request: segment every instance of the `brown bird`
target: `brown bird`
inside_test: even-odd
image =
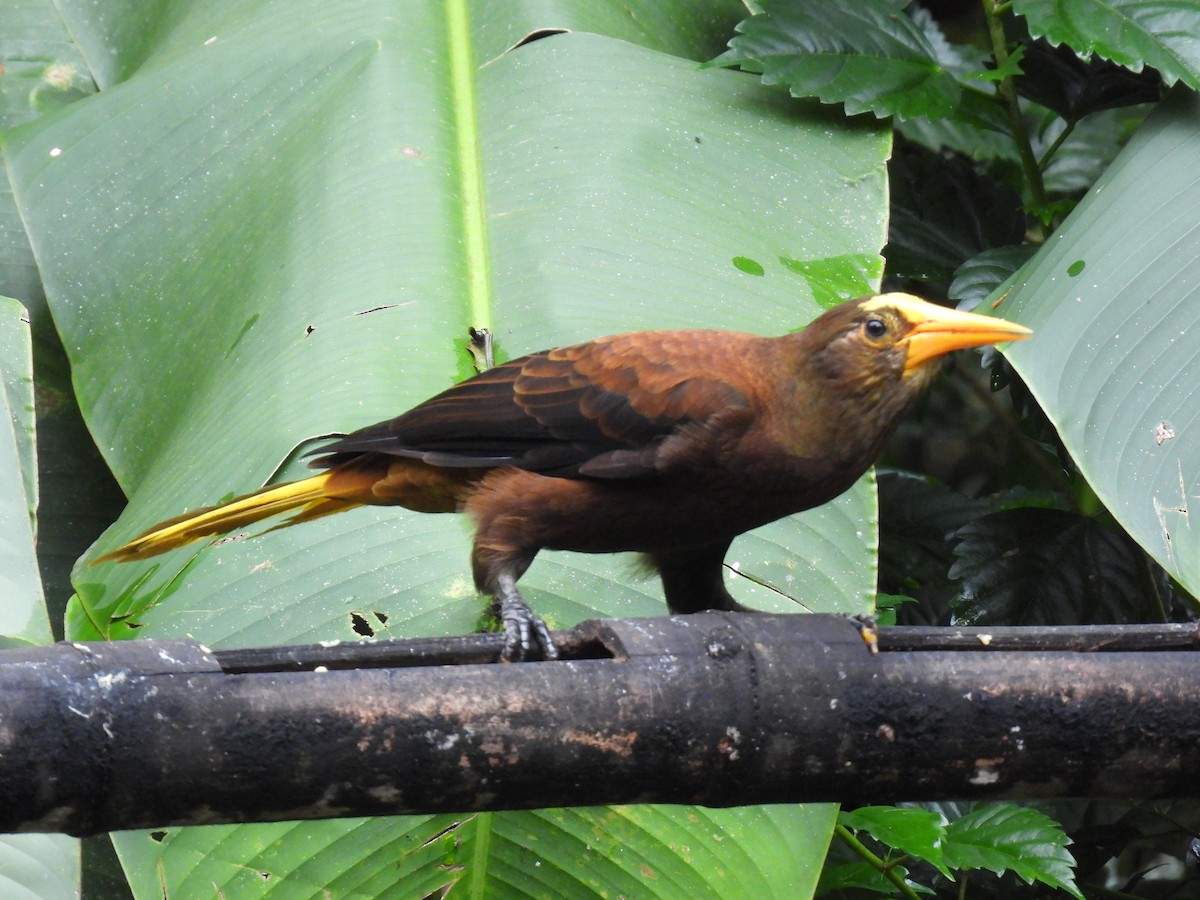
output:
[[[422,512],[467,512],[476,522],[471,563],[476,587],[495,599],[506,631],[505,659],[556,654],[547,629],[519,594],[516,584],[541,548],[600,553],[639,550],[661,577],[667,604],[672,613],[741,609],[723,585],[723,560],[733,538],[747,530],[829,501],[850,487],[875,460],[898,421],[930,381],[943,354],[956,349],[1026,338],[1030,330],[1003,320],[942,308],[906,294],[892,293],[846,302],[828,311],[802,331],[775,338],[707,330],[652,331],[623,334],[525,356],[484,371],[391,420],[359,430],[316,452],[322,473],[168,520],[95,562],[139,560],[294,509],[288,526],[361,505],[398,505]]]

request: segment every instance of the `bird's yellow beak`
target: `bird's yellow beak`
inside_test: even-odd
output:
[[[898,312],[911,324],[911,330],[901,341],[906,347],[905,372],[912,371],[930,360],[955,350],[1029,338],[1033,332],[1024,326],[997,318],[964,312],[936,305],[906,293],[882,294],[870,302],[889,306]]]

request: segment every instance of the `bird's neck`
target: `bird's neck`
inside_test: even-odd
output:
[[[824,345],[812,346],[801,332],[789,337],[783,346],[788,362],[782,368],[793,373],[784,406],[788,450],[796,456],[826,459],[840,470],[865,470],[881,453],[897,425],[919,396],[938,368],[935,363],[909,373],[882,365],[877,368],[847,364],[843,356],[827,353]]]

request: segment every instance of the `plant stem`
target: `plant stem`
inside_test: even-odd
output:
[[[999,82],[997,88],[1008,117],[1011,132],[1024,172],[1034,206],[1044,207],[1047,202],[1042,174],[1028,137],[1022,117],[1013,77],[1005,76]],[[1004,4],[991,0],[981,0],[994,56],[998,68],[1003,68],[1009,57],[1000,12]]]
[[[833,832],[856,853],[883,874],[897,889],[902,895],[910,900],[919,900],[917,893],[905,880],[899,872],[867,847],[847,828],[840,824],[836,824]]]
[[[1075,123],[1067,120],[1063,129],[1058,136],[1046,150],[1038,161],[1038,167],[1040,172],[1044,172],[1055,154],[1073,131],[1075,127]]]

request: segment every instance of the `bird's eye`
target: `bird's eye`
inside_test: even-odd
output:
[[[888,332],[888,326],[882,319],[876,318],[870,318],[864,324],[864,332],[866,336],[872,339],[879,339],[884,337]]]

